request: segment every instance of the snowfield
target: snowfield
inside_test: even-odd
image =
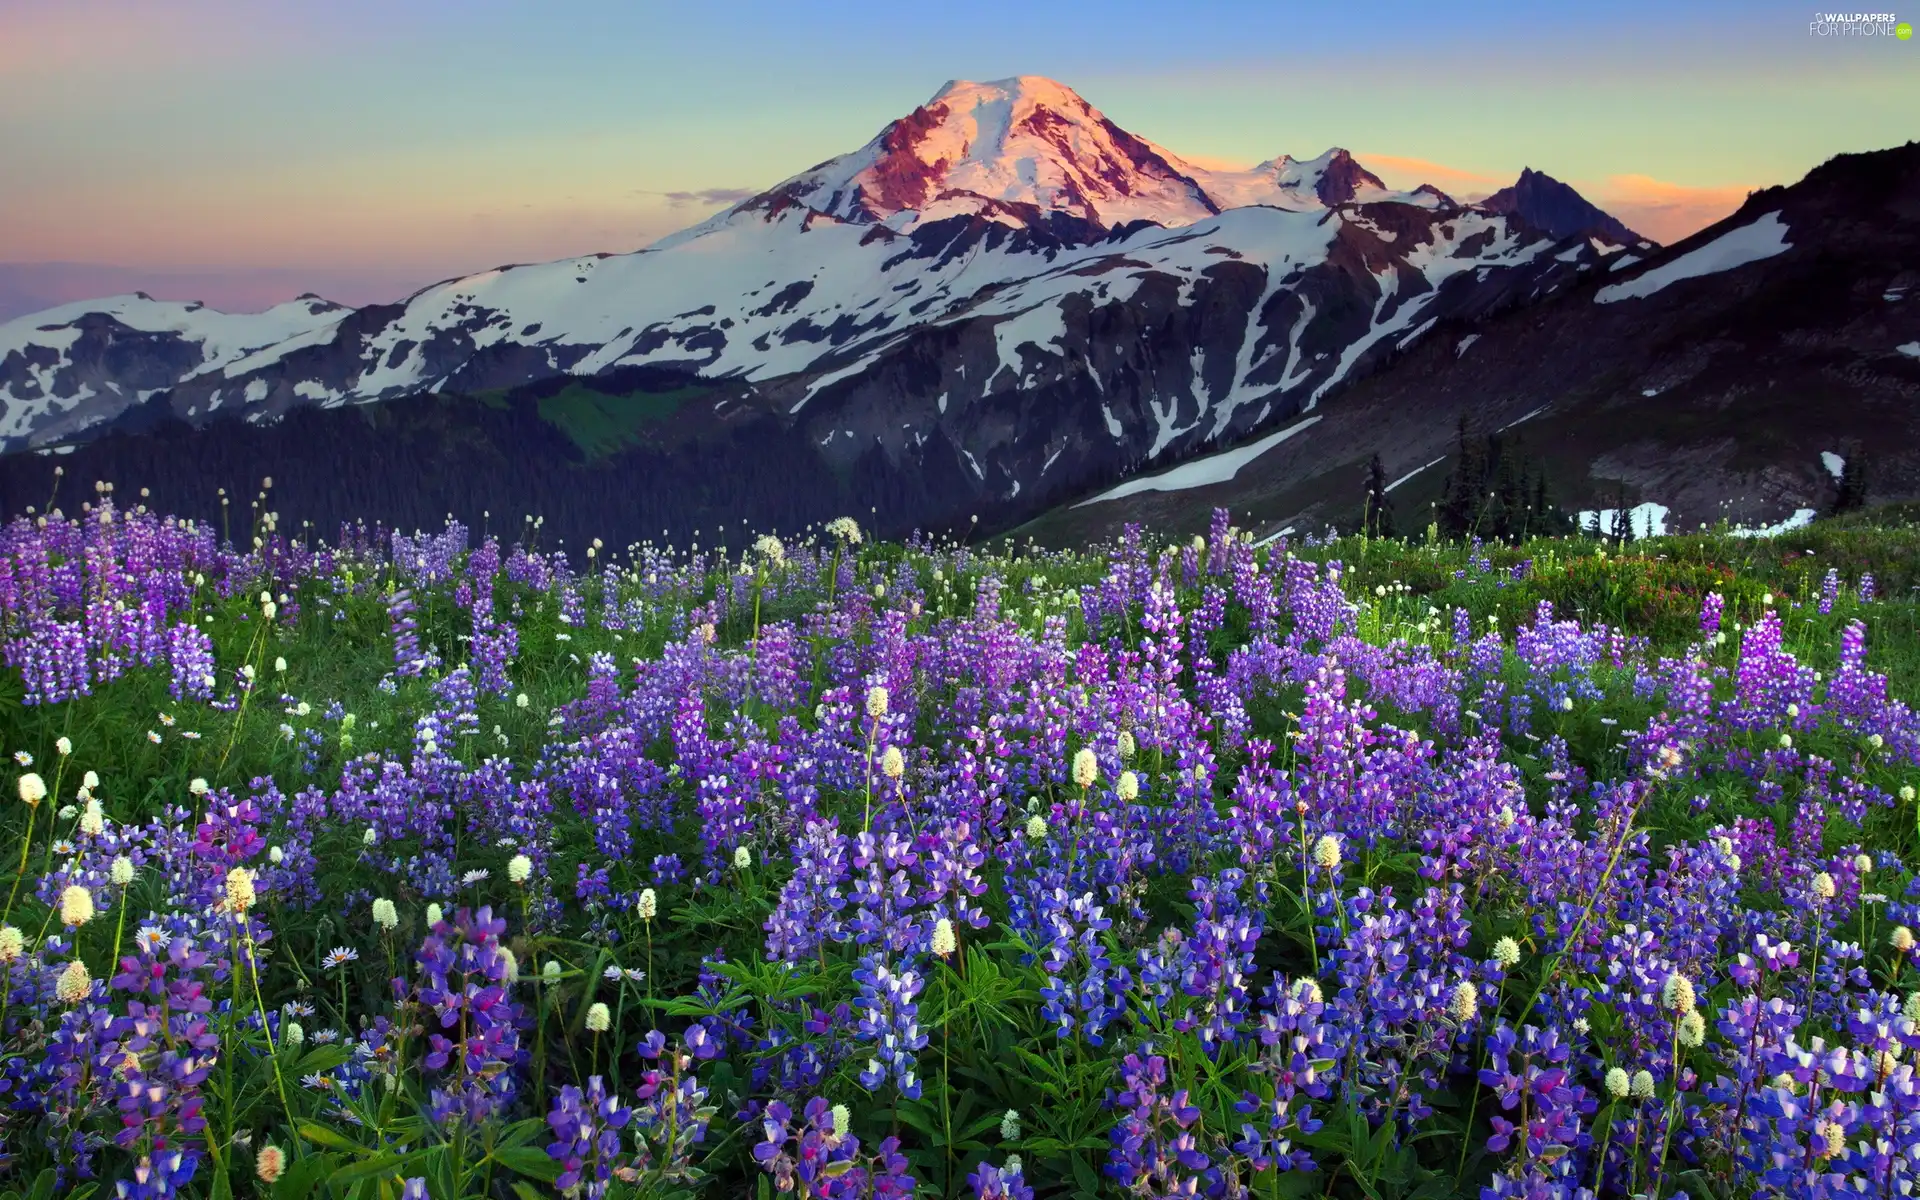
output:
[[[1242,468],[1276,446],[1322,419],[1316,415],[1243,446],[1189,462],[1157,475],[1131,479],[1110,490],[1073,505],[1077,508],[1146,491],[1177,491],[1230,482]]]
[[[1594,296],[1595,303],[1609,303],[1653,295],[1673,283],[1733,269],[1746,264],[1775,256],[1791,248],[1786,239],[1789,230],[1778,211],[1766,215],[1748,225],[1737,228],[1698,248],[1627,281],[1602,287]]]

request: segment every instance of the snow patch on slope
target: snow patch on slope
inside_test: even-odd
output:
[[[1666,519],[1670,511],[1669,507],[1647,501],[1625,511],[1624,520],[1619,509],[1585,510],[1578,513],[1577,519],[1580,529],[1605,535],[1612,535],[1629,529],[1636,538],[1664,536],[1667,532]]]
[[[1703,246],[1680,256],[1631,280],[1602,288],[1594,295],[1595,303],[1607,303],[1652,295],[1673,283],[1724,271],[1775,256],[1791,248],[1786,239],[1790,231],[1776,210],[1747,225],[1731,230]]]
[[[1428,469],[1446,459],[1444,455],[1407,473],[1388,484],[1385,490],[1390,493]]]
[[[1793,515],[1773,525],[1758,527],[1735,527],[1727,531],[1730,536],[1744,538],[1770,538],[1810,524],[1816,515],[1816,510],[1811,508],[1800,508],[1795,511]]]
[[[1110,490],[1076,504],[1077,508],[1146,491],[1176,491],[1230,482],[1242,468],[1272,448],[1322,419],[1316,415],[1243,446],[1189,462],[1157,475],[1129,480]]]

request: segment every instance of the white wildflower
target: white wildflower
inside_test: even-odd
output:
[[[63,1004],[76,1005],[85,1000],[92,990],[92,981],[84,962],[76,958],[69,962],[58,978],[56,984],[56,996]]]
[[[80,884],[71,884],[64,889],[60,896],[59,911],[62,922],[69,927],[79,927],[90,921],[95,915],[95,906],[89,890]]]
[[[1453,988],[1447,1007],[1448,1014],[1457,1022],[1464,1023],[1473,1019],[1477,1012],[1479,998],[1478,991],[1474,984],[1468,981],[1462,981]]]
[[[229,910],[237,914],[243,914],[252,907],[256,900],[256,894],[252,872],[246,868],[236,866],[228,872],[225,882],[225,896]]]
[[[1822,1120],[1816,1124],[1814,1131],[1814,1149],[1821,1157],[1830,1158],[1840,1155],[1846,1149],[1846,1136],[1844,1127],[1831,1120]]]
[[[1682,1013],[1693,1011],[1696,1005],[1695,990],[1691,981],[1685,975],[1674,971],[1667,976],[1662,992],[1662,1005],[1671,1011]]]
[[[1072,778],[1074,783],[1083,789],[1089,788],[1098,777],[1098,764],[1096,756],[1090,747],[1083,747],[1076,753],[1072,763]]]
[[[1676,1038],[1682,1046],[1697,1047],[1703,1043],[1705,1032],[1705,1024],[1704,1019],[1697,1009],[1682,1015],[1676,1026]]]
[[[1323,834],[1316,841],[1312,849],[1312,855],[1315,865],[1324,870],[1330,871],[1340,866],[1342,859],[1341,845],[1338,838],[1332,834]]]

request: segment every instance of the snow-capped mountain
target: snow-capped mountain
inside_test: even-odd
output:
[[[895,468],[918,469],[932,454],[963,465],[975,493],[954,504],[1031,503],[1151,460],[1168,460],[1304,409],[1416,341],[1435,324],[1533,301],[1600,265],[1616,245],[1585,235],[1556,239],[1520,215],[1461,205],[1431,187],[1396,193],[1339,148],[1302,161],[1284,155],[1242,172],[1206,170],[1121,129],[1063,84],[1024,76],[990,83],[955,82],[863,145],[640,251],[494,269],[427,288],[399,303],[351,310],[309,299],[249,317],[132,297],[63,307],[0,325],[0,448],[43,446],[166,415],[194,423],[237,413],[258,424],[305,406],[336,407],[424,393],[488,393],[564,376],[604,379],[637,367],[727,383],[728,420],[775,420],[829,462],[851,462],[878,445]]]
[[[1860,471],[1870,504],[1913,502],[1920,489],[1920,142],[1885,150],[1835,156],[1795,184],[1756,191],[1737,212],[1667,248],[1612,254],[1606,267],[1539,304],[1467,324],[1440,325],[1391,367],[1357,383],[1324,409],[1240,445],[1078,496],[1023,531],[1047,544],[1076,544],[1115,534],[1131,521],[1174,533],[1204,530],[1216,506],[1259,536],[1355,527],[1372,456],[1379,455],[1401,533],[1420,531],[1437,513],[1457,448],[1458,423],[1523,444],[1549,464],[1554,499],[1569,511],[1616,509],[1622,500],[1679,533],[1722,520],[1755,531],[1790,526],[1833,504],[1842,471]]]
[[[1433,208],[1448,201],[1442,194],[1395,193],[1338,147],[1304,163],[1285,155],[1242,172],[1204,169],[1118,127],[1071,89],[1046,78],[1024,77],[987,83],[951,81],[925,105],[891,124],[859,151],[828,161],[684,232],[665,238],[658,247],[676,245],[723,228],[740,214],[796,205],[826,216],[861,224],[883,223],[896,233],[956,215],[978,215],[1010,225],[1083,222],[1089,231],[1103,231],[1142,220],[1165,228],[1188,225],[1232,208],[1262,204],[1303,211],[1344,203],[1395,200]]]

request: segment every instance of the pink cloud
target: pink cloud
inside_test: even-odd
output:
[[[1709,186],[1682,185],[1642,175],[1613,175],[1598,183],[1576,184],[1588,198],[1634,230],[1666,245],[1676,242],[1736,211],[1753,189],[1747,185]]]
[[[1572,185],[1591,201],[1636,231],[1666,245],[1680,240],[1736,211],[1753,188],[1744,184],[1704,186],[1682,184],[1637,174],[1621,174],[1597,180],[1571,180]],[[1417,158],[1363,152],[1357,159],[1393,187],[1409,188],[1428,182],[1465,202],[1474,202],[1511,183],[1514,176],[1501,177]]]
[[[1371,153],[1356,153],[1357,160],[1392,187],[1409,190],[1422,184],[1430,184],[1459,198],[1486,195],[1513,182],[1514,176],[1499,177],[1419,158]]]

